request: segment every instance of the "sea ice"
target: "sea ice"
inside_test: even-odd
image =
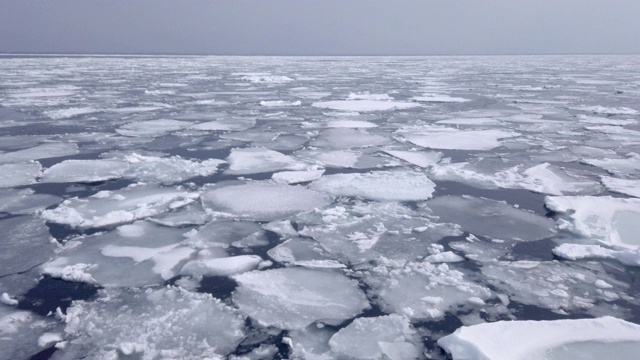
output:
[[[384,150],[384,152],[390,155],[405,161],[411,164],[424,168],[432,166],[438,163],[442,158],[443,154],[439,152],[433,152],[411,151],[389,150]]]
[[[231,154],[228,156],[227,160],[230,165],[228,170],[224,173],[235,175],[251,174],[268,172],[272,172],[280,170],[305,170],[307,165],[298,161],[291,157],[276,151],[260,147],[255,147],[251,148],[235,148],[231,150]]]
[[[346,327],[338,331],[329,341],[331,349],[338,357],[343,356],[356,359],[418,359],[422,351],[422,345],[418,335],[406,318],[399,315],[393,314],[372,318],[358,318]]]
[[[130,166],[126,162],[119,160],[66,160],[52,166],[44,171],[42,175],[41,182],[48,183],[82,182],[87,183],[98,182],[121,178]]]
[[[640,180],[632,179],[623,179],[604,176],[601,176],[601,180],[603,184],[609,191],[623,194],[635,197],[640,197]]]
[[[394,101],[386,100],[335,100],[333,101],[316,102],[312,104],[313,107],[324,108],[343,111],[356,112],[386,111],[395,110],[402,110],[421,106],[419,104],[411,102]]]
[[[167,211],[185,206],[197,200],[200,194],[183,190],[179,188],[164,188],[152,185],[133,185],[124,189],[113,191],[101,191],[87,198],[73,198],[66,200],[54,209],[42,211],[42,217],[48,221],[80,228],[104,227],[122,224],[157,215]]]
[[[358,314],[370,306],[364,294],[358,287],[357,283],[336,272],[321,270],[314,270],[299,268],[285,268],[263,271],[255,271],[241,274],[232,277],[240,284],[233,295],[233,302],[244,312],[265,326],[273,326],[283,329],[301,329],[314,322],[318,321],[336,325]]]
[[[183,129],[191,125],[191,122],[167,119],[160,119],[156,120],[149,120],[129,123],[122,126],[115,131],[123,136],[142,137],[158,137],[163,136],[169,133]]]
[[[266,240],[262,227],[256,223],[245,221],[221,220],[223,221],[213,221],[203,226],[196,231],[187,234],[191,246],[198,248],[226,248],[251,242],[262,242]]]
[[[422,147],[436,149],[461,150],[490,150],[501,145],[501,139],[516,137],[520,135],[519,133],[503,130],[459,130],[454,128],[430,126],[414,129],[402,129],[398,132],[403,135],[405,139],[414,144]]]
[[[118,290],[112,289],[104,292],[103,297],[93,302],[77,301],[68,309],[64,319],[66,326],[64,330],[68,343],[55,358],[65,360],[91,357],[105,359],[109,358],[136,357],[143,359],[169,358],[178,359],[219,359],[234,351],[244,337],[244,318],[234,309],[213,298],[209,294],[193,293],[177,287],[168,287],[155,290],[149,288],[145,290]]]
[[[301,101],[291,101],[275,100],[273,101],[260,101],[260,105],[264,107],[292,107],[299,106],[301,105]]]
[[[283,264],[299,266],[310,268],[345,268],[346,266],[338,261],[327,255],[325,251],[315,241],[308,239],[297,237],[286,241],[271,249],[268,252],[269,257],[278,262]]]
[[[374,128],[379,126],[374,123],[368,121],[356,120],[331,120],[326,123],[326,127],[331,128]]]
[[[463,103],[471,100],[465,98],[459,97],[453,97],[449,95],[443,94],[425,94],[421,96],[413,97],[412,100],[420,102],[448,103]]]
[[[545,199],[545,206],[560,215],[558,222],[559,227],[587,240],[602,243],[606,245],[632,249],[638,249],[640,245],[640,239],[637,235],[640,231],[640,199],[631,198],[627,199],[607,196],[550,196]]]
[[[195,130],[210,131],[242,131],[254,127],[256,123],[255,119],[251,118],[229,117],[225,117],[220,119],[212,121],[197,124],[190,127],[190,128]]]
[[[582,161],[583,163],[599,167],[614,175],[635,177],[640,176],[640,154],[636,153],[628,153],[626,159],[586,159]]]
[[[34,218],[30,216],[19,216],[0,220],[0,229],[2,229],[2,235],[0,238],[0,277],[16,273],[24,272],[38,265],[47,261],[53,257],[57,248],[55,241],[49,233],[49,229],[41,219]]]
[[[477,235],[485,236],[493,239],[525,241],[532,241],[550,237],[555,234],[555,225],[553,221],[530,212],[518,209],[506,203],[492,200],[467,196],[441,196],[427,202],[427,207],[432,210],[432,215],[439,217],[440,221],[459,224],[465,230]]]
[[[376,171],[363,174],[337,174],[324,176],[310,184],[310,188],[336,196],[362,197],[368,199],[383,201],[413,201],[430,199],[435,189],[435,184],[422,173],[409,171]]]
[[[392,162],[380,157],[375,157],[371,155],[355,151],[343,150],[302,150],[294,153],[295,157],[307,162],[313,163],[317,166],[333,168],[353,168],[360,169],[377,168],[385,166],[398,166],[399,162]]]
[[[627,359],[635,358],[640,350],[640,325],[608,316],[594,319],[568,319],[548,321],[501,321],[461,327],[452,334],[438,340],[438,344],[448,352],[456,360],[467,359],[490,360],[561,359],[595,359],[604,358]]]
[[[40,176],[42,167],[38,162],[31,162],[29,163],[0,164],[0,188],[4,188],[28,185],[32,184],[36,182],[36,178]]]
[[[318,179],[324,174],[325,170],[309,170],[307,171],[284,171],[272,174],[272,178],[274,181],[279,183],[294,184],[313,181]]]
[[[312,141],[311,145],[316,147],[330,149],[341,149],[362,148],[386,145],[392,142],[389,138],[379,135],[371,134],[363,130],[359,130],[347,128],[333,128],[322,131],[319,136]]]
[[[181,182],[199,176],[208,176],[217,172],[220,165],[226,162],[218,159],[209,159],[201,161],[186,159],[179,156],[164,157],[146,156],[134,153],[123,157],[129,163],[129,167],[125,174],[125,178],[131,179],[148,183],[172,184]]]
[[[253,270],[257,268],[262,259],[261,257],[254,255],[238,255],[240,256],[222,257],[212,257],[199,258],[190,261],[185,264],[180,271],[180,274],[189,275],[196,277],[201,276],[227,276]]]
[[[284,218],[319,207],[323,207],[331,202],[331,198],[319,192],[300,186],[285,185],[269,181],[256,181],[252,182],[241,182],[221,183],[206,186],[202,195],[202,201],[205,208],[214,213],[235,218],[262,221],[270,221]]]
[[[0,164],[26,162],[34,160],[49,158],[68,156],[77,154],[79,152],[77,144],[72,143],[47,143],[33,147],[12,152],[0,153]]]
[[[44,349],[40,344],[39,339],[49,331],[55,331],[60,329],[56,322],[52,319],[38,316],[28,311],[20,310],[16,310],[10,307],[0,304],[0,357],[7,360],[20,359],[29,359]]]

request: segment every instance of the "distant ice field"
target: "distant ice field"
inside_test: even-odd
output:
[[[2,55],[0,65],[0,360],[9,359],[510,359],[635,358],[640,346],[640,56],[290,57],[50,57]]]

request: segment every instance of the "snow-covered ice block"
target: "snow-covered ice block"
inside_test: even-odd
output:
[[[68,309],[64,319],[66,326],[64,330],[68,341],[67,347],[59,351],[59,359],[75,359],[88,357],[105,359],[109,358],[138,357],[144,359],[169,358],[178,359],[219,359],[234,351],[244,337],[244,318],[234,309],[213,298],[210,294],[195,293],[176,287],[140,290],[135,289],[122,291],[113,289],[106,291],[101,298],[94,302],[77,301]]]
[[[26,162],[34,160],[58,157],[68,156],[77,154],[79,152],[78,147],[75,143],[47,143],[33,147],[12,152],[0,153],[0,164]]]
[[[446,251],[448,252],[443,252],[427,256],[424,260],[429,262],[436,263],[442,263],[457,262],[464,261],[464,258],[458,255],[451,251]]]
[[[64,249],[56,259],[42,266],[42,272],[56,278],[60,278],[64,280],[99,284],[103,286],[142,286],[160,284],[176,275],[179,266],[187,260],[195,253],[195,249],[183,243],[185,230],[165,227],[144,221],[139,221],[132,224],[123,225],[112,231],[74,239],[66,243]]]
[[[158,137],[163,136],[169,133],[183,129],[191,125],[191,122],[168,119],[160,119],[156,120],[151,120],[128,123],[116,129],[116,132],[124,136],[139,137]]]
[[[640,180],[632,179],[622,179],[604,176],[601,176],[601,180],[603,184],[609,191],[623,194],[635,197],[640,197]]]
[[[596,242],[600,242],[610,246],[617,246],[632,249],[638,249],[640,245],[640,199],[632,199],[616,198],[608,196],[550,196],[545,199],[545,206],[560,215],[558,222],[560,228],[571,232],[578,236]]]
[[[321,132],[319,136],[312,141],[311,145],[316,147],[330,149],[346,149],[371,147],[385,145],[391,143],[390,139],[384,136],[375,134],[371,134],[363,130],[360,130],[348,128],[331,128]]]
[[[44,171],[41,178],[41,182],[50,183],[84,182],[87,183],[98,182],[121,178],[125,173],[129,167],[128,163],[120,160],[66,160],[52,166]]]
[[[129,164],[129,168],[125,174],[125,178],[131,179],[148,183],[154,183],[169,184],[178,183],[194,177],[211,175],[217,172],[219,166],[226,161],[218,159],[210,159],[201,161],[186,159],[179,156],[163,157],[147,156],[134,153],[123,157]]]
[[[597,245],[572,244],[566,243],[567,244],[562,244],[552,250],[555,255],[570,260],[593,259],[614,259],[619,261],[620,263],[631,266],[640,266],[640,249],[630,250],[632,249],[614,250]]]
[[[232,149],[230,154],[227,158],[229,165],[229,169],[224,173],[235,175],[251,174],[277,171],[282,170],[305,170],[307,165],[291,157],[276,151],[261,147],[254,147],[252,148],[236,148]]]
[[[419,104],[412,102],[408,102],[385,100],[372,100],[338,100],[319,102],[314,102],[312,105],[313,107],[330,109],[342,111],[355,112],[388,111],[395,110],[402,110],[421,106]]]
[[[422,147],[436,149],[461,150],[489,150],[501,146],[501,140],[518,136],[521,134],[515,132],[497,129],[489,130],[459,130],[454,128],[430,126],[415,129],[402,129],[398,132],[403,135],[405,139],[414,144]]]
[[[448,310],[461,306],[470,306],[469,298],[476,298],[487,300],[491,295],[490,290],[467,279],[462,272],[451,268],[446,264],[435,265],[427,262],[383,261],[365,276],[365,281],[371,288],[371,296],[376,299],[385,312],[402,314],[412,319],[422,319],[429,320],[442,318]]]
[[[0,188],[4,188],[28,185],[32,184],[36,182],[36,178],[40,176],[42,167],[38,162],[31,162],[29,163],[0,164]]]
[[[28,216],[21,216],[0,220],[0,229],[2,229],[2,236],[0,236],[0,277],[16,273],[24,272],[39,264],[46,262],[54,256],[57,248],[55,241],[51,236],[48,228],[42,220]]]
[[[326,170],[320,170],[296,171],[284,171],[273,174],[272,179],[278,183],[295,184],[304,182],[308,182],[319,179],[323,175]]]
[[[475,234],[495,239],[506,240],[531,241],[550,237],[555,234],[555,225],[552,220],[527,211],[518,209],[504,202],[468,196],[441,196],[428,201],[427,206],[432,210],[432,214],[439,217],[441,221],[459,224],[465,230]]]
[[[599,359],[603,358],[630,359],[636,358],[640,348],[640,325],[608,316],[594,319],[575,319],[544,321],[501,321],[461,327],[452,334],[438,340],[438,345],[445,349],[454,359],[499,360],[552,359]]]
[[[185,206],[199,199],[199,194],[183,190],[179,188],[165,188],[152,185],[134,185],[121,190],[113,191],[101,191],[87,198],[74,198],[66,200],[57,207],[53,209],[43,211],[42,216],[45,220],[55,223],[64,224],[74,227],[82,228],[103,227],[122,224],[157,215],[167,211]]]
[[[232,216],[236,218],[260,221],[270,221],[285,218],[306,211],[325,206],[331,202],[331,197],[305,187],[280,184],[269,181],[256,181],[252,182],[240,182],[222,183],[206,186],[202,195],[202,201],[205,208],[215,213],[220,213],[226,216]]]
[[[310,268],[344,268],[347,266],[329,257],[319,244],[314,241],[309,239],[297,237],[286,241],[271,249],[267,253],[272,259],[280,263],[305,267]]]
[[[424,168],[429,167],[438,163],[442,158],[443,154],[439,152],[431,152],[411,151],[389,150],[384,150],[384,152],[390,155],[405,161],[411,164]]]
[[[422,351],[422,345],[418,336],[406,317],[395,314],[371,318],[358,318],[332,336],[329,342],[332,351],[338,355],[356,359],[387,359],[406,360],[419,358]]]
[[[403,171],[381,171],[371,172],[364,174],[339,174],[324,176],[310,184],[310,188],[316,190],[328,193],[335,196],[340,196],[361,197],[374,200],[385,201],[410,201],[425,200],[431,198],[435,188],[435,184],[422,173],[402,170]]]
[[[233,295],[233,301],[239,309],[266,326],[273,326],[283,329],[301,329],[314,322],[319,321],[337,325],[345,320],[353,317],[370,306],[364,294],[358,287],[357,283],[336,272],[320,270],[312,270],[300,268],[285,268],[262,271],[255,271],[241,274],[233,277],[239,285]]]

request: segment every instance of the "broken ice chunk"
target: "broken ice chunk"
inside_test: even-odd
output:
[[[250,272],[234,276],[239,285],[233,295],[233,302],[244,312],[266,326],[273,326],[283,329],[301,329],[316,321],[320,321],[337,324],[358,314],[365,309],[369,308],[369,304],[364,294],[358,287],[356,282],[336,272],[320,270],[312,270],[300,268],[285,268],[271,270]]]
[[[555,225],[553,221],[530,212],[518,209],[503,202],[492,200],[467,196],[442,196],[428,201],[427,206],[432,210],[432,214],[439,217],[442,222],[458,223],[465,230],[475,234],[501,240],[509,240],[532,241],[550,237],[555,234]]]
[[[454,360],[469,359],[498,360],[553,359],[605,358],[626,359],[636,358],[640,350],[640,325],[608,316],[603,318],[589,319],[541,321],[501,321],[461,327],[452,334],[438,340],[438,344],[450,354]]]
[[[226,162],[218,159],[209,159],[200,161],[185,159],[179,156],[163,157],[145,156],[134,153],[123,157],[129,164],[129,168],[124,177],[131,179],[148,183],[154,183],[169,184],[178,183],[199,176],[208,176],[217,172],[219,166]]]
[[[281,183],[292,184],[308,182],[318,179],[322,176],[325,170],[309,170],[307,171],[284,171],[273,174],[272,179],[277,182]]]
[[[48,143],[40,145],[31,148],[10,152],[0,154],[0,164],[25,162],[35,160],[49,158],[68,156],[77,154],[79,152],[77,144],[72,143]]]
[[[422,351],[422,345],[416,332],[406,318],[396,314],[371,318],[359,318],[332,336],[329,342],[332,351],[340,356],[345,356],[357,359],[417,359]]]
[[[25,189],[18,191],[8,189],[6,190],[0,190],[0,198],[3,202],[0,206],[0,212],[4,212],[16,215],[23,215],[30,214],[37,212],[58,203],[63,199],[57,196],[46,194],[35,194],[34,190],[30,189]]]
[[[306,164],[300,162],[291,157],[276,151],[259,147],[254,148],[235,148],[231,150],[231,153],[227,159],[230,165],[229,169],[225,171],[225,173],[234,175],[251,174],[267,172],[272,172],[280,170],[305,170]]]
[[[115,130],[121,135],[135,137],[159,137],[175,131],[183,129],[192,124],[186,121],[173,120],[169,119],[160,119],[156,120],[152,120],[133,122],[124,125]]]
[[[439,162],[442,158],[443,154],[439,152],[431,152],[411,151],[389,150],[384,150],[388,154],[403,160],[411,164],[421,167],[425,168],[433,165]]]
[[[152,185],[133,185],[121,190],[113,191],[103,191],[86,198],[74,198],[66,200],[57,207],[43,212],[42,217],[48,221],[80,228],[104,227],[122,224],[152,216],[187,205],[198,199],[199,194],[186,191],[179,188],[164,188]]]
[[[459,130],[454,128],[444,127],[430,126],[417,129],[402,129],[397,132],[401,133],[409,142],[422,147],[436,149],[463,150],[490,150],[501,145],[501,139],[509,138],[521,135],[515,132],[497,129],[493,130]]]
[[[57,248],[44,221],[30,216],[21,216],[0,220],[0,229],[2,229],[2,236],[0,236],[0,277],[29,270],[31,268],[47,261],[53,257]]]
[[[220,119],[208,122],[198,124],[191,126],[191,129],[197,130],[208,131],[239,131],[246,130],[256,125],[255,119],[250,118],[230,117],[226,117]]]
[[[357,196],[369,199],[383,201],[414,201],[430,199],[435,189],[435,184],[423,174],[418,172],[404,171],[377,171],[364,174],[338,174],[325,176],[311,183],[309,188],[328,193],[335,196],[346,196],[355,197]]]
[[[356,112],[386,111],[407,109],[420,106],[419,104],[411,102],[392,101],[388,100],[366,99],[368,100],[336,100],[332,101],[316,102],[312,104],[313,107],[324,108],[343,111]]]
[[[202,201],[205,208],[216,213],[226,214],[239,218],[260,221],[269,221],[281,219],[302,212],[330,204],[331,198],[319,192],[299,186],[295,186],[279,184],[269,181],[255,181],[253,182],[238,182],[210,185],[205,186],[202,196]]]
[[[36,179],[40,175],[42,167],[38,162],[32,162],[30,163],[4,164],[0,164],[0,188],[4,188],[28,185],[35,183]]]
[[[345,265],[329,257],[315,241],[303,238],[293,238],[269,250],[268,255],[274,260],[280,263],[301,266],[311,268],[345,268]]]
[[[465,98],[459,97],[453,97],[449,95],[443,94],[437,94],[429,93],[421,96],[417,96],[412,98],[412,100],[422,102],[445,103],[461,103],[471,101]]]
[[[68,309],[64,319],[66,323],[65,332],[69,340],[68,346],[59,351],[61,359],[74,359],[90,357],[104,358],[137,357],[148,359],[164,358],[187,359],[221,358],[232,352],[244,337],[244,318],[237,311],[206,294],[190,292],[178,287],[168,287],[155,290],[107,290],[101,299],[91,302],[77,301]]]
[[[636,153],[629,153],[625,159],[586,159],[582,161],[583,163],[599,167],[614,175],[625,176],[631,176],[636,177],[640,175],[640,154]]]
[[[627,195],[640,198],[640,180],[630,179],[622,179],[604,176],[601,176],[601,180],[604,186],[610,191]]]
[[[83,182],[88,183],[105,181],[120,178],[125,174],[129,166],[126,162],[118,160],[67,160],[56,164],[44,171],[40,182],[49,183]]]
[[[334,149],[342,149],[361,148],[385,145],[391,143],[390,139],[384,136],[371,134],[363,130],[359,130],[347,128],[333,128],[322,131],[319,136],[312,141],[311,145],[321,148]]]
[[[17,311],[10,307],[0,304],[0,356],[4,359],[29,359],[44,349],[39,346],[39,338],[49,331],[59,330],[58,322],[52,319],[38,316],[28,311]]]
[[[241,273],[248,271],[255,270],[263,259],[258,256],[254,255],[238,255],[240,256],[224,257],[200,258],[187,262],[180,271],[180,274],[189,275],[196,277],[201,276],[226,276]]]

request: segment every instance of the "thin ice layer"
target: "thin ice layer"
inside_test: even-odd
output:
[[[338,174],[325,176],[313,182],[309,188],[324,192],[336,196],[341,196],[360,197],[368,199],[383,201],[410,201],[425,200],[430,198],[435,189],[435,184],[422,173],[409,171],[377,171],[364,174]]]
[[[179,188],[165,188],[152,185],[139,185],[128,187],[124,189],[115,191],[102,191],[87,198],[73,198],[66,200],[57,207],[43,212],[42,216],[46,221],[82,228],[103,227],[117,225],[157,215],[189,204],[198,199],[199,194],[186,191]]]
[[[11,274],[24,272],[38,265],[47,261],[53,257],[57,248],[55,244],[55,240],[50,235],[49,230],[43,220],[28,216],[21,216],[0,220],[0,229],[2,229],[2,236],[0,236],[0,277]]]
[[[491,360],[562,359],[593,358],[595,345],[600,348],[596,350],[606,358],[625,359],[635,358],[640,350],[640,326],[617,318],[608,316],[594,319],[539,321],[502,321],[461,327],[452,334],[438,340],[438,344],[450,354],[454,360],[463,359]],[[566,346],[572,350],[563,357],[561,352]]]
[[[305,187],[280,184],[269,181],[255,181],[253,182],[236,182],[229,184],[219,184],[206,186],[202,195],[202,201],[205,208],[220,215],[260,221],[270,221],[284,218],[319,207],[323,207],[331,202],[331,197]]]
[[[558,222],[560,228],[568,231],[582,238],[612,246],[618,246],[631,249],[637,249],[640,245],[640,239],[638,235],[640,231],[640,199],[632,199],[616,198],[608,196],[556,196],[550,196],[545,199],[545,206],[560,215]]]
[[[88,356],[101,358],[138,357],[144,359],[167,358],[193,359],[220,358],[232,352],[244,337],[244,318],[235,310],[207,294],[189,292],[178,287],[167,287],[156,290],[130,290],[122,291],[110,290],[104,293],[102,298],[92,302],[76,301],[67,311],[65,333],[69,342],[67,347],[59,351],[58,359],[76,359]]]
[[[42,167],[38,162],[32,162],[30,163],[2,164],[0,166],[0,188],[4,188],[28,185],[35,183],[36,179],[40,175]]]
[[[549,219],[530,212],[518,209],[506,203],[492,200],[467,196],[441,196],[427,202],[427,206],[432,210],[432,214],[439,217],[440,221],[459,224],[465,230],[475,234],[495,239],[507,240],[532,241],[550,237],[555,234],[555,223]]]
[[[320,270],[312,270],[300,268],[285,268],[271,270],[250,272],[234,276],[239,285],[233,295],[233,302],[244,312],[266,326],[273,326],[283,329],[301,329],[316,321],[338,324],[358,314],[369,307],[369,303],[355,281],[351,280],[337,272]]]

